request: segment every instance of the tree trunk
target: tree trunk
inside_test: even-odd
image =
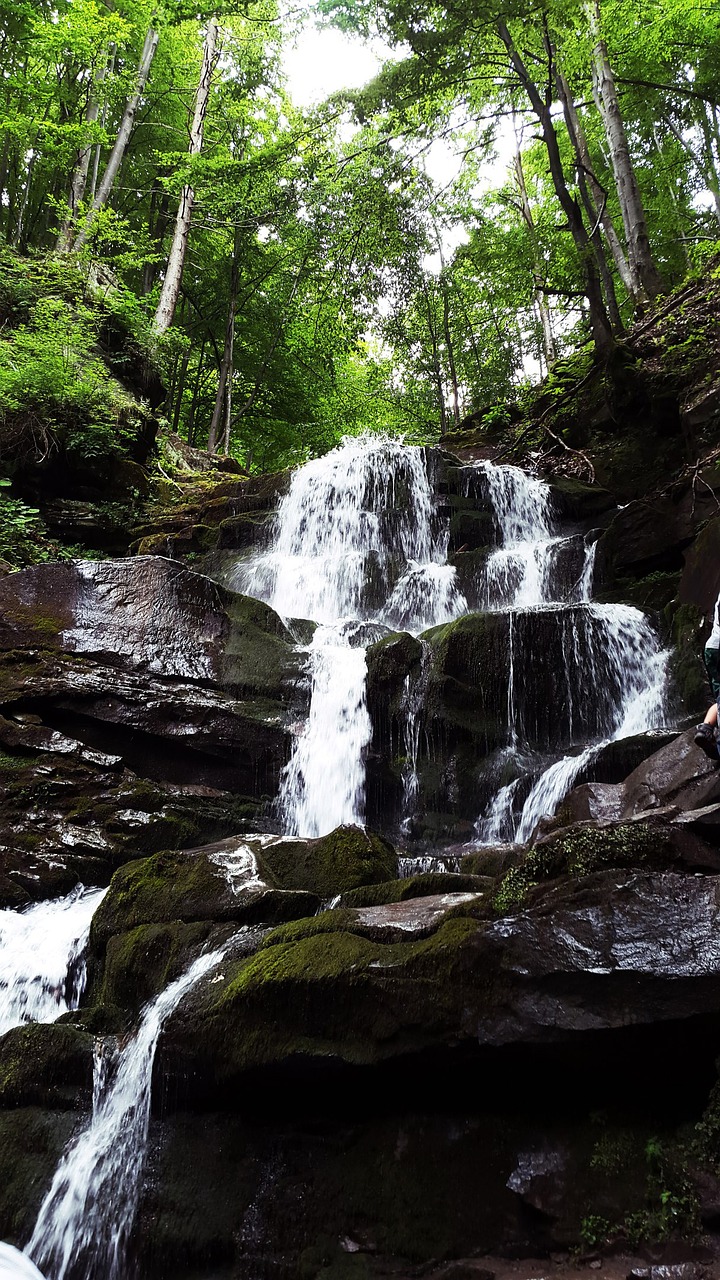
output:
[[[576,155],[579,173],[584,173],[588,190],[594,209],[593,223],[598,222],[604,234],[621,280],[627,292],[632,296],[632,280],[626,255],[622,246],[607,204],[607,193],[599,182],[593,169],[588,142],[578,114],[570,87],[561,69],[557,68],[556,74],[558,90],[563,106],[567,128]]]
[[[90,142],[77,153],[71,177],[68,212],[65,218],[56,243],[56,252],[63,254],[70,253],[72,246],[72,234],[77,221],[78,212],[84,198],[93,147]],[[91,125],[96,122],[100,113],[99,91],[110,67],[110,54],[106,62],[98,71],[90,90],[85,115],[85,125]]]
[[[146,36],[138,69],[136,83],[133,93],[127,100],[114,145],[91,207],[74,241],[73,248],[76,252],[82,249],[99,211],[107,202],[123,160],[132,131],[140,99],[147,83],[159,40],[159,34],[154,28],[150,28]]]
[[[663,291],[663,283],[652,256],[645,213],[632,160],[606,43],[600,33],[599,0],[591,0],[588,10],[593,34],[596,40],[593,52],[593,91],[609,143],[611,160],[622,216],[628,250],[628,263],[633,283],[633,295],[639,303],[656,297]]]
[[[705,144],[706,158],[706,169],[705,174],[708,187],[713,197],[715,217],[720,225],[720,179],[714,153],[711,122],[708,116],[712,109],[705,103],[699,104],[699,108],[697,113]]]
[[[206,344],[207,338],[203,335],[201,346],[199,354],[191,401],[190,411],[187,434],[187,443],[192,447],[194,443],[196,415],[200,389]]]
[[[166,272],[154,323],[157,334],[163,334],[172,324],[180,291],[190,229],[194,199],[194,188],[188,183],[182,190]],[[212,77],[216,61],[216,48],[218,32],[218,20],[214,17],[208,22],[190,137],[189,155],[197,155],[202,149],[205,119],[208,106]]]
[[[505,22],[501,19],[497,24],[497,31],[508,53],[512,65],[525,91],[542,128],[543,138],[547,150],[554,189],[566,218],[578,252],[590,314],[590,326],[597,356],[604,359],[611,352],[615,344],[611,326],[604,303],[590,238],[584,224],[580,207],[568,188],[565,178],[560,151],[551,113],[551,90],[548,88],[547,101],[543,98],[515,46]],[[552,67],[548,67],[548,85],[553,85]]]
[[[523,218],[530,234],[533,254],[533,274],[535,299],[542,326],[544,354],[548,368],[558,358],[552,329],[550,313],[544,289],[545,282],[539,269],[535,238],[535,225],[526,185],[520,143],[513,118],[513,125],[515,137],[515,146],[514,169]]]
[[[34,147],[27,168],[22,201],[12,237],[12,245],[16,248],[20,247],[22,243],[25,229],[25,223],[29,201],[33,173],[39,151]]]
[[[569,87],[558,70],[556,77],[570,139],[576,155],[578,186],[591,228],[590,236],[602,285],[606,306],[614,332],[620,337],[625,331],[617,300],[614,281],[600,232],[601,221],[606,205],[606,198],[604,192],[601,198],[602,202],[598,210],[590,190],[588,175],[591,171],[584,165],[580,157],[580,149],[575,128],[577,121]]]
[[[224,423],[222,451],[225,456],[229,453],[231,429],[232,403],[233,377],[233,354],[235,327],[235,312],[233,308],[230,321],[228,371],[226,376],[225,393]]]
[[[239,233],[236,227],[233,254],[230,294],[223,355],[219,373],[217,394],[208,434],[208,451],[212,453],[216,452],[222,419],[223,424],[224,437],[223,442],[225,453],[229,444],[235,322],[239,269]]]
[[[443,310],[443,328],[452,388],[453,402],[453,416],[456,427],[460,421],[460,406],[459,387],[454,355],[454,348],[449,323],[449,307],[447,289],[444,284],[442,288]]]

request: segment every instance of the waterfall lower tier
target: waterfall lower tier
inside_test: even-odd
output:
[[[108,1058],[108,1043],[101,1040],[96,1044],[93,1117],[88,1127],[72,1142],[61,1158],[25,1252],[55,1280],[126,1280],[125,1254],[137,1208],[149,1125],[152,1072],[156,1048],[164,1023],[191,988],[223,958],[223,950],[201,956],[182,976],[168,986],[146,1010],[135,1038],[121,1051],[117,1062]]]
[[[85,986],[85,966],[83,955],[87,942],[91,919],[105,892],[101,889],[87,890],[80,886],[64,898],[41,902],[21,911],[0,910],[0,1034],[21,1023],[54,1021],[67,1011],[77,1008]]]
[[[282,777],[278,805],[284,828],[289,834],[311,837],[320,836],[343,824],[364,824],[364,751],[372,733],[365,698],[366,668],[365,647],[351,647],[348,631],[342,627],[319,626],[316,631],[310,651],[312,694],[309,717]]]

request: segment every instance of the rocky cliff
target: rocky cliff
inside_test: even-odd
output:
[[[716,1256],[720,1226],[720,1130],[715,1060],[720,1050],[720,769],[693,744],[690,725],[710,700],[699,658],[707,613],[720,589],[720,474],[715,461],[718,421],[708,352],[682,375],[659,355],[710,302],[715,283],[702,295],[690,292],[632,337],[626,399],[595,413],[586,438],[575,416],[590,382],[562,401],[573,450],[583,449],[603,483],[563,473],[550,456],[554,508],[567,544],[556,570],[570,600],[589,546],[596,546],[596,599],[645,607],[667,643],[675,642],[671,727],[607,742],[578,775],[557,813],[515,844],[472,845],[474,823],[497,789],[519,783],[506,754],[510,692],[526,742],[539,757],[598,736],[613,678],[591,689],[577,655],[600,645],[589,608],[566,603],[563,615],[484,609],[478,582],[494,542],[493,512],[481,476],[462,467],[463,457],[508,447],[474,424],[432,459],[437,513],[449,526],[449,556],[471,611],[416,636],[387,628],[368,651],[368,832],[349,826],[314,840],[283,836],[273,800],[309,702],[305,655],[314,627],[229,588],[229,566],[266,541],[287,477],[216,476],[159,509],[146,508],[127,541],[139,555],[36,565],[0,579],[0,906],[16,908],[91,883],[110,887],[92,922],[83,1002],[54,1023],[18,1025],[0,1039],[0,1237],[25,1242],[65,1141],[83,1124],[90,1104],[94,1036],[123,1045],[140,1012],[204,950],[222,947],[224,960],[195,986],[166,1024],[155,1064],[150,1139],[131,1251],[140,1276],[291,1277],[455,1276],[480,1274],[480,1256],[644,1246],[650,1262],[702,1264]],[[509,650],[529,655],[520,689],[510,687]],[[408,806],[409,713],[416,724],[413,804]],[[689,468],[683,455],[691,427],[701,460]],[[654,442],[662,441],[662,466],[645,464]],[[637,413],[637,440],[618,443]]]

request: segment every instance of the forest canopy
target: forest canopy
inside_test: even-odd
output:
[[[370,85],[334,94],[315,108],[299,108],[289,96],[282,62],[292,25],[273,0],[188,5],[182,0],[0,0],[3,79],[0,130],[0,234],[4,241],[0,302],[6,327],[0,351],[0,416],[4,448],[44,448],[40,409],[75,433],[75,448],[90,451],[123,420],[123,407],[96,355],[99,328],[116,328],[160,371],[165,422],[192,446],[231,454],[250,470],[270,470],[327,450],[345,433],[378,428],[428,442],[472,412],[492,421],[564,353],[586,347],[589,359],[608,359],[631,319],[717,252],[720,235],[720,10],[703,0],[586,0],[582,3],[485,0],[438,5],[428,0],[323,0],[300,17],[385,40],[393,54]],[[448,159],[442,181],[427,159],[440,149]]]

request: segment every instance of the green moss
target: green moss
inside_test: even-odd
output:
[[[581,877],[611,867],[627,868],[667,864],[669,841],[667,836],[645,824],[626,823],[611,827],[579,826],[553,840],[534,846],[519,865],[510,869],[503,878],[493,901],[494,908],[501,915],[521,905],[529,890],[542,882],[566,875]]]
[[[172,981],[181,974],[207,941],[213,927],[210,922],[142,925],[125,933],[117,934],[110,938],[106,948],[104,974],[99,1003],[134,1010],[151,1000]]]
[[[94,951],[101,949],[112,935],[130,930],[141,924],[162,923],[174,921],[193,921],[217,918],[223,898],[228,896],[227,882],[221,868],[213,865],[205,855],[190,855],[173,851],[166,851],[125,865],[115,872],[107,894],[97,910],[91,924],[91,945]]]
[[[471,874],[437,873],[431,872],[400,880],[394,880],[357,889],[342,895],[341,906],[356,908],[388,904],[435,895],[472,892],[480,893],[487,889],[489,880]]]
[[[419,941],[383,945],[342,930],[320,931],[265,947],[247,960],[225,967],[226,978],[204,1015],[203,1032],[209,1051],[221,1062],[221,1072],[235,1078],[237,1072],[269,1062],[279,1062],[298,1054],[339,1056],[347,1062],[364,1063],[434,1043],[442,1027],[457,1027],[457,1001],[462,1002],[464,950],[479,926],[469,918],[445,921],[434,935]]]
[[[0,1104],[6,1106],[41,1104],[57,1106],[76,1106],[78,1089],[88,1089],[92,1081],[92,1038],[76,1028],[58,1023],[43,1024],[31,1023],[11,1029],[2,1039],[0,1057]]]
[[[297,942],[316,935],[352,930],[355,920],[354,912],[339,908],[321,912],[314,916],[293,921],[275,928],[263,938],[262,947],[265,948],[281,944]]]
[[[10,754],[6,752],[0,751],[0,771],[7,772],[19,772],[33,765],[34,761],[33,757],[28,755],[14,754]]]
[[[382,882],[397,877],[397,856],[392,846],[381,837],[358,828],[349,826],[339,828],[328,835],[316,840],[281,840],[267,845],[258,851],[258,862],[261,870],[269,881],[285,889],[300,889],[317,894],[326,899],[364,885]]]

